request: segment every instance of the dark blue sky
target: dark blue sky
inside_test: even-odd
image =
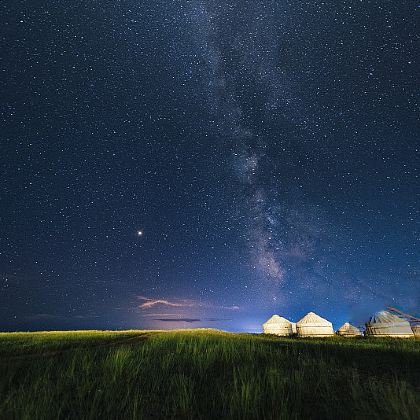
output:
[[[257,331],[273,312],[296,321],[311,309],[332,321],[336,327],[349,320],[359,325],[373,312],[389,305],[418,314],[420,301],[419,204],[418,31],[415,24],[418,7],[413,1],[249,1],[245,0],[63,1],[6,1],[1,3],[1,85],[0,279],[0,329],[135,328],[214,327],[230,330]]]

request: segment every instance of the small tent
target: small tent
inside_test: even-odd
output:
[[[336,333],[341,336],[348,337],[352,337],[361,336],[362,334],[360,330],[356,327],[347,322],[341,326],[337,331]]]
[[[387,311],[380,311],[373,315],[370,319],[366,324],[366,330],[365,334],[368,336],[381,337],[391,337],[406,338],[413,337],[413,332],[408,321],[397,316]]]
[[[301,320],[297,322],[296,326],[297,330],[297,334],[302,337],[321,337],[332,336],[334,333],[332,323],[325,319],[312,312],[307,313]]]
[[[420,337],[420,324],[418,325],[412,326],[412,330],[414,334],[415,337]]]
[[[293,333],[292,328],[292,323],[286,319],[278,315],[274,315],[263,324],[263,332],[266,334],[273,334],[281,336],[288,336]]]

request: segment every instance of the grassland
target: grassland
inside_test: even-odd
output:
[[[158,419],[162,418],[197,419],[412,419],[420,419],[420,340],[348,339],[340,338],[304,340],[257,335],[233,334],[207,330],[197,331],[159,332],[134,331],[114,332],[89,331],[42,333],[0,333],[0,419]]]

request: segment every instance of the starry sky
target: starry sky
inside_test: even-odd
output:
[[[1,1],[0,116],[0,330],[103,328],[181,328],[210,327],[233,331],[260,332],[262,323],[275,312],[296,322],[311,309],[333,322],[335,327],[348,320],[360,326],[372,313],[389,305],[419,315],[420,297],[419,208],[418,28],[416,2],[387,0],[155,0],[23,1]]]

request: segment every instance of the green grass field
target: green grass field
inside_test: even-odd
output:
[[[137,331],[112,332],[90,331],[35,333],[0,333],[0,419],[158,419],[162,418],[193,419],[399,419],[420,419],[420,340],[378,339],[347,339],[338,337],[327,339],[296,339],[257,335],[224,333],[210,330],[163,332]]]

